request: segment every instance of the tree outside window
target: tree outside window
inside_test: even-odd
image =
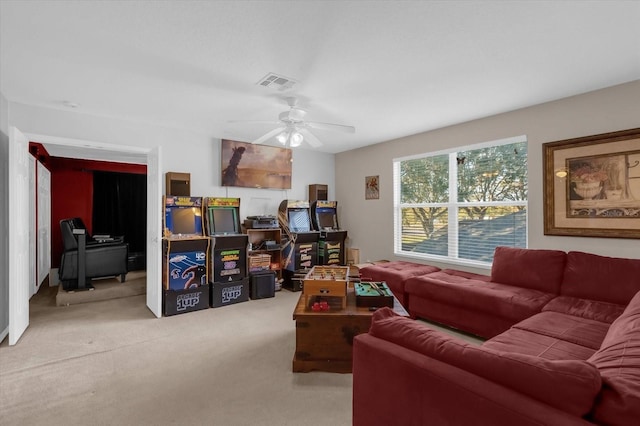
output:
[[[395,254],[426,258],[443,257],[473,263],[491,263],[495,246],[526,247],[527,169],[527,141],[522,137],[515,141],[499,142],[453,152],[430,154],[415,158],[394,161],[394,189],[397,193],[395,244]]]

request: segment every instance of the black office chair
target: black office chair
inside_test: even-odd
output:
[[[61,219],[60,224],[64,249],[59,270],[59,278],[65,290],[78,288],[79,259],[84,257],[85,281],[88,284],[92,278],[115,276],[120,275],[120,283],[125,282],[128,265],[128,244],[124,242],[122,237],[96,239],[87,233],[86,228],[81,218]],[[84,253],[79,253],[79,239],[83,229],[86,239]]]

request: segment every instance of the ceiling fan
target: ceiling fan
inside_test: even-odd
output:
[[[315,148],[321,146],[322,142],[310,131],[313,129],[336,131],[347,133],[355,133],[355,127],[346,125],[339,124],[308,121],[304,119],[307,113],[304,109],[297,107],[297,98],[293,97],[284,98],[290,109],[279,114],[279,121],[230,121],[230,123],[276,124],[278,127],[261,136],[252,142],[254,144],[260,144],[265,142],[274,137],[280,143],[285,146],[296,147],[300,146],[303,141],[307,141],[309,145]]]

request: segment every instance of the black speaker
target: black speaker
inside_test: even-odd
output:
[[[267,272],[255,274],[250,274],[250,299],[259,299],[273,297],[275,296],[275,277],[276,275],[274,271],[267,271]]]

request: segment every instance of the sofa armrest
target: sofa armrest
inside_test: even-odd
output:
[[[353,359],[353,426],[400,424],[404,426],[422,425],[439,426],[449,425],[500,426],[556,425],[571,426],[592,424],[578,417],[462,369],[365,333],[354,338]]]

